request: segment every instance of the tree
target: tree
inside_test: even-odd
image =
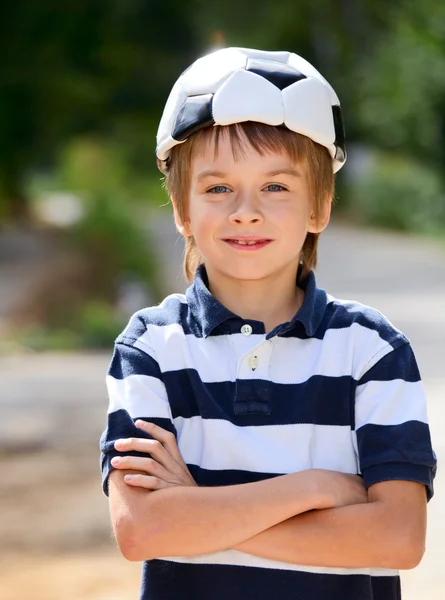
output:
[[[138,141],[142,138],[141,124],[152,131],[153,113],[164,100],[171,82],[170,70],[175,68],[179,51],[186,63],[194,53],[192,35],[187,23],[188,1],[165,3],[142,3],[135,1],[71,0],[61,3],[54,0],[22,0],[3,4],[0,16],[0,45],[2,59],[0,70],[1,93],[0,100],[0,218],[25,218],[27,213],[26,177],[30,170],[50,164],[67,139],[74,135],[85,132],[116,133],[131,136],[134,131],[138,131]]]

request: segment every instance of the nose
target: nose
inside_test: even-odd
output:
[[[231,223],[258,223],[263,221],[263,216],[258,206],[258,204],[253,194],[246,193],[238,197],[229,218]]]

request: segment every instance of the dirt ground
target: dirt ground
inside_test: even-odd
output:
[[[139,580],[139,565],[127,562],[110,549],[99,549],[94,551],[57,556],[50,555],[46,556],[25,557],[3,561],[0,577],[0,599],[5,600],[74,600],[134,600],[138,599]]]
[[[8,600],[135,600],[138,596],[141,564],[126,561],[119,552],[113,539],[108,517],[107,499],[101,492],[96,447],[84,449],[75,456],[63,454],[53,449],[32,453],[14,454],[3,453],[0,457],[2,476],[0,483],[0,600]]]

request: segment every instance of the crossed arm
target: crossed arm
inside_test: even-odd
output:
[[[374,484],[366,493],[359,477],[315,469],[248,484],[203,488],[196,485],[183,461],[172,435],[158,427],[142,425],[156,440],[126,440],[115,445],[121,451],[145,448],[152,458],[125,456],[110,475],[109,482],[110,509],[114,532],[121,551],[127,559],[138,561],[165,556],[187,556],[232,549],[267,558],[306,565],[332,567],[380,567],[409,570],[419,563],[424,551],[426,524],[426,497],[424,485],[408,481],[391,481]],[[137,474],[131,482],[123,478],[130,473]]]
[[[308,512],[296,516],[269,529],[238,545],[237,549],[248,553],[282,561],[315,566],[356,568],[379,567],[393,569],[411,569],[418,565],[423,555],[425,547],[426,517],[426,498],[424,486],[415,482],[403,481],[387,481],[369,487],[369,503]]]

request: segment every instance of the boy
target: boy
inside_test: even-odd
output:
[[[117,339],[107,379],[110,402],[108,425],[101,439],[103,488],[109,499],[114,532],[121,551],[128,560],[144,561],[141,600],[299,599],[394,600],[401,597],[398,569],[414,568],[424,553],[427,499],[431,497],[436,463],[430,440],[424,394],[415,359],[407,338],[376,310],[353,301],[337,300],[315,285],[318,236],[328,224],[334,191],[334,174],[346,161],[340,105],[334,90],[310,64],[292,53],[226,48],[195,62],[178,80],[168,100],[158,132],[157,158],[172,200],[177,230],[185,237],[185,275],[191,284],[185,295],[173,293],[158,306],[138,311]]]

